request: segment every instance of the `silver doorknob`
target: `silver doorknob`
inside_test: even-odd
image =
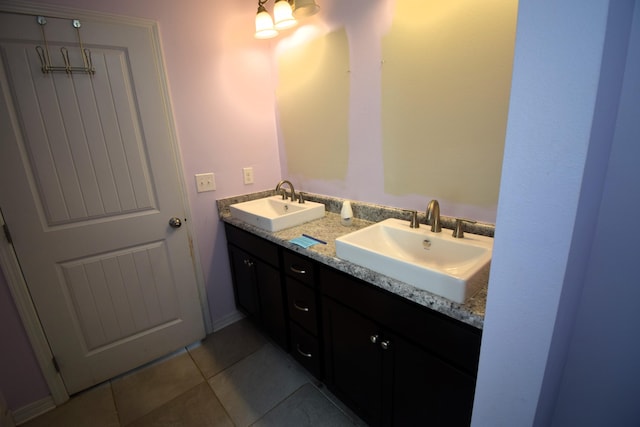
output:
[[[181,218],[173,217],[169,220],[169,225],[174,228],[178,228],[182,225],[182,221],[179,219]]]

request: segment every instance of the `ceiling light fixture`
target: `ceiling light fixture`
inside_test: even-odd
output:
[[[313,15],[319,11],[319,7],[314,0],[275,0],[273,13],[274,17],[273,19],[264,6],[269,0],[258,0],[258,6],[255,22],[256,30],[254,36],[259,39],[265,39],[272,38],[278,35],[278,31],[290,28],[298,24],[295,18],[301,18]]]
[[[315,0],[295,0],[295,7],[293,11],[293,16],[298,19],[306,17],[311,16],[319,12],[320,8],[316,3]]]

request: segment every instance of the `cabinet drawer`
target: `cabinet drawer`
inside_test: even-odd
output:
[[[255,235],[231,225],[225,222],[225,230],[228,243],[241,248],[256,257],[259,258],[276,267],[280,266],[279,265],[278,248],[275,244]]]
[[[284,265],[284,273],[291,277],[293,277],[302,282],[310,286],[314,286],[314,263],[309,259],[289,251],[284,251],[283,255]]]
[[[286,283],[289,317],[296,322],[310,333],[317,336],[317,308],[315,291],[301,283],[287,276]]]
[[[321,378],[321,367],[319,341],[315,337],[306,332],[296,324],[290,321],[291,343],[291,353],[296,360],[306,369],[319,379]]]

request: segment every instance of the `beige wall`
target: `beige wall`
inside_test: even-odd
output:
[[[512,1],[485,1],[451,0],[445,1],[403,0],[397,2],[391,31],[383,38],[382,101],[382,115],[385,191],[398,195],[416,193],[463,203],[485,206],[497,204],[506,126],[515,34],[516,4]]]
[[[290,172],[317,179],[334,180],[345,180],[347,172],[348,160],[349,54],[346,32],[342,29],[330,33],[325,36],[288,50],[278,57],[279,79],[280,84],[277,89],[277,103],[281,132],[284,142],[287,161]]]

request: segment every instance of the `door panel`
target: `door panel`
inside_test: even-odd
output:
[[[243,311],[251,316],[255,319],[259,319],[259,300],[256,282],[255,262],[252,256],[235,246],[229,245],[228,249],[230,254],[235,292],[236,305]]]
[[[382,416],[382,386],[383,354],[378,344],[372,342],[371,337],[380,335],[380,329],[376,324],[352,310],[327,298],[323,298],[323,316],[325,335],[326,356],[325,361],[329,367],[327,380],[338,397],[350,403],[357,408],[360,416],[370,425],[377,426],[381,424]]]
[[[284,302],[279,270],[261,261],[256,261],[256,273],[258,292],[258,296],[260,303],[260,317],[264,328],[275,341],[284,348],[287,349],[287,339]]]
[[[75,73],[43,73],[35,46],[45,46],[35,17],[0,13],[0,130],[3,136],[0,152],[0,205],[13,237],[14,247],[45,333],[59,365],[68,393],[73,393],[138,366],[204,337],[204,328],[187,228],[169,228],[170,217],[185,218],[181,181],[154,25],[97,20],[82,21],[81,34],[85,48],[90,48],[95,74]],[[82,64],[76,32],[69,19],[48,18],[45,26],[52,63],[61,65],[60,47],[67,47],[72,64]]]
[[[139,131],[141,127],[131,84],[125,77],[131,74],[130,65],[120,50],[91,51],[97,71],[95,76],[86,75],[46,74],[33,65],[39,61],[33,43],[3,44],[18,110],[20,117],[29,117],[28,127],[23,125],[25,162],[37,187],[44,216],[48,226],[154,208],[155,204],[149,180],[149,166],[143,157],[145,146]]]
[[[76,327],[82,335],[84,347],[89,351],[98,351],[102,347],[121,340],[125,340],[135,334],[150,333],[158,326],[171,323],[178,319],[177,292],[173,275],[168,269],[169,261],[165,245],[160,243],[121,252],[116,255],[112,253],[66,263],[60,265],[65,292],[68,296],[68,306],[73,308]],[[155,287],[143,286],[144,283],[154,283]]]
[[[396,360],[392,366],[394,379],[393,386],[393,425],[401,426],[410,425],[419,425],[425,420],[429,420],[429,425],[436,427],[461,427],[470,426],[475,385],[475,379],[421,348],[396,336],[391,336]]]

